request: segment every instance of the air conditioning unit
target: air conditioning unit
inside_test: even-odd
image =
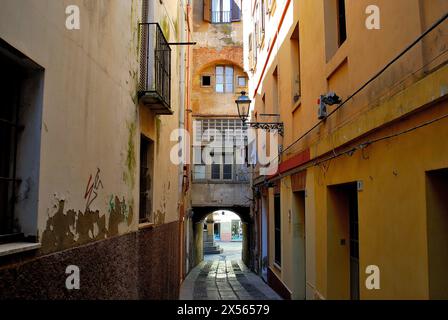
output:
[[[318,100],[318,119],[320,120],[324,120],[327,116],[327,106],[324,102],[324,96],[321,95],[319,99]]]
[[[327,110],[327,106],[331,106],[336,104],[340,104],[342,102],[340,97],[334,92],[330,92],[325,95],[321,95],[318,101],[319,108],[318,111],[318,118],[319,120],[323,120],[327,118],[328,114]]]

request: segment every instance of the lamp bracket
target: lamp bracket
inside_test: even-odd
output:
[[[269,132],[272,131],[278,131],[278,132],[282,137],[284,134],[284,126],[283,122],[249,122],[244,124],[247,125],[251,127],[252,128],[265,130]]]

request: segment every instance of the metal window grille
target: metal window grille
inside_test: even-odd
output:
[[[142,42],[140,65],[140,72],[139,95],[141,96],[147,93],[155,95],[163,102],[165,106],[170,107],[171,83],[171,48],[158,23],[140,23],[140,31]]]
[[[0,91],[2,96],[2,108],[0,108],[0,204],[0,243],[4,241],[8,242],[7,238],[16,236],[14,235],[19,232],[15,226],[14,212],[15,208],[16,188],[20,181],[16,176],[16,165],[18,140],[19,132],[24,128],[19,125],[20,88],[21,82],[17,70],[13,70],[7,65],[0,64],[3,71]]]

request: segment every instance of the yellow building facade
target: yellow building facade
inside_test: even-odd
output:
[[[374,7],[369,1],[305,0],[253,1],[245,2],[245,65],[249,75],[249,88],[254,118],[273,117],[284,123],[284,136],[280,138],[279,170],[276,175],[254,177],[257,202],[255,214],[259,216],[260,244],[267,243],[266,262],[267,281],[286,298],[301,299],[426,299],[448,298],[447,277],[443,272],[448,264],[448,253],[445,245],[448,235],[448,208],[443,196],[447,191],[448,146],[446,141],[448,118],[447,20],[448,4],[444,1],[377,1]],[[330,100],[334,92],[340,99]]]
[[[187,129],[190,135],[190,159],[188,176],[190,183],[189,214],[185,224],[186,244],[186,263],[188,271],[203,260],[204,245],[213,242],[213,219],[208,220],[208,232],[203,233],[205,218],[217,211],[229,210],[239,215],[245,224],[243,228],[246,235],[243,241],[243,258],[248,265],[250,258],[249,239],[247,230],[250,222],[250,201],[249,168],[243,163],[237,163],[236,156],[238,151],[237,147],[245,143],[246,133],[238,114],[235,101],[242,91],[247,91],[248,79],[243,62],[243,35],[242,0],[197,0],[192,3],[192,40],[196,43],[191,52],[192,64],[190,71],[191,98],[186,111],[187,119]],[[224,141],[229,134],[228,146],[221,145],[214,151],[222,153],[221,161],[217,158],[213,163],[205,163],[205,148],[213,141]]]

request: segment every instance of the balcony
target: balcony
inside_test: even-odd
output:
[[[171,88],[171,48],[162,31],[158,23],[141,23],[139,32],[141,37],[141,50],[140,75],[138,93],[139,103],[148,107],[156,114],[161,115],[173,115],[170,104]]]
[[[232,21],[231,11],[213,11],[211,12],[212,16],[212,23],[217,24],[224,24],[231,23]]]

